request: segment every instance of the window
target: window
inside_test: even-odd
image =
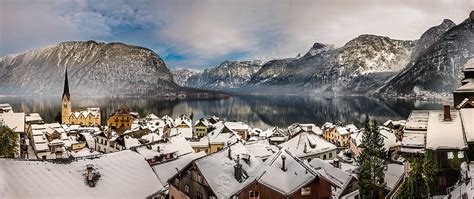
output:
[[[202,175],[201,177],[198,173],[197,175],[197,180],[200,184],[201,183],[203,182]]]
[[[253,191],[249,191],[249,199],[259,199],[259,191],[255,191],[251,190]]]
[[[197,192],[197,199],[202,199],[202,195],[201,192]]]
[[[185,185],[185,190],[184,190],[186,194],[189,194],[190,193],[190,189],[189,185]]]
[[[332,153],[329,153],[329,158],[332,158]]]
[[[326,154],[323,155],[323,160],[327,159],[326,158]]]
[[[301,196],[310,196],[311,194],[311,187],[303,187],[305,188],[301,188]]]
[[[179,186],[179,178],[175,178],[174,181],[174,185]]]

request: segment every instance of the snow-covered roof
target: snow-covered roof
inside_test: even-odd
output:
[[[292,154],[300,158],[302,158],[319,154],[334,150],[337,148],[334,144],[330,143],[319,136],[309,132],[303,132],[284,143],[280,144],[280,147],[288,149]],[[304,150],[306,145],[306,151]]]
[[[224,125],[228,128],[232,130],[238,131],[239,130],[250,130],[250,126],[242,122],[224,122]]]
[[[181,116],[175,119],[174,121],[174,125],[176,126],[184,124],[185,125],[189,127],[190,129],[192,126],[192,120],[190,118],[183,115],[184,116]]]
[[[345,135],[349,134],[349,130],[348,132],[347,129],[344,127],[338,127],[337,126],[336,131],[339,135]]]
[[[472,78],[467,79],[463,80],[464,85],[463,85],[455,90],[454,92],[473,92],[474,90],[474,79]]]
[[[460,110],[460,114],[462,121],[467,142],[474,142],[474,109],[472,108],[465,108]]]
[[[257,178],[259,183],[263,184],[277,191],[286,195],[293,193],[300,188],[311,182],[317,178],[317,173],[306,163],[300,160],[294,156],[289,151],[285,150],[281,150],[276,153],[265,162],[264,165],[260,171],[261,173]],[[282,156],[285,156],[285,165],[286,171],[282,170]]]
[[[426,130],[427,128],[428,123],[429,111],[425,110],[413,110],[410,114],[405,125],[405,129],[416,130]]]
[[[299,133],[302,132],[311,132],[318,135],[322,135],[323,132],[322,131],[319,127],[314,124],[304,124],[294,123],[288,127],[288,131],[290,135],[290,136],[294,136]]]
[[[232,195],[240,190],[251,182],[252,182],[256,175],[256,173],[261,164],[261,161],[248,152],[244,145],[238,142],[217,152],[196,160],[195,163],[211,188],[218,198],[228,198]],[[235,166],[238,154],[240,159],[239,161],[242,166],[242,168],[248,175],[248,179],[244,180],[241,182],[237,181],[234,175],[234,164]],[[247,154],[250,162],[248,163],[242,159],[244,155],[242,154]],[[228,156],[228,151],[230,147],[232,160]]]
[[[340,169],[335,167],[327,162],[318,158],[315,158],[309,162],[309,165],[315,169],[317,173],[324,177],[327,180],[333,185],[341,189],[339,191],[343,191],[347,186],[353,178],[351,174],[344,171]],[[337,193],[338,196],[341,193]]]
[[[450,112],[452,120],[448,121],[445,121],[443,111],[430,111],[429,116],[428,126],[426,140],[426,148],[431,150],[448,149],[454,149],[461,150],[466,148],[467,144],[465,143],[462,124],[459,116],[459,112],[455,110]]]
[[[257,143],[246,143],[245,146],[249,152],[255,156],[256,158],[265,159],[272,155],[273,153],[269,144],[264,144],[260,142],[255,142]]]
[[[40,115],[39,113],[29,113],[31,114],[26,114],[25,117],[25,122],[43,122],[43,120]]]
[[[95,140],[93,136],[89,133],[81,133],[84,137],[87,145],[90,149],[91,148],[95,149]]]
[[[410,147],[423,148],[425,147],[426,131],[417,131],[405,130],[403,135],[402,144],[401,142],[402,147]]]
[[[2,119],[4,124],[4,125],[8,126],[8,127],[16,132],[21,133],[23,133],[25,128],[25,113],[20,113],[6,112],[8,113],[3,113],[2,118],[1,116],[0,123]]]
[[[82,149],[77,152],[71,152],[70,155],[75,158],[83,157],[88,156],[96,156],[101,154],[100,152],[96,151],[91,151],[91,150],[87,148],[84,148]]]
[[[395,187],[403,175],[404,171],[404,166],[402,165],[392,163],[388,163],[390,164],[387,164],[387,170],[384,171],[385,175],[384,176],[384,181],[386,182],[386,186],[391,190]]]
[[[193,135],[192,136],[193,132],[193,129],[191,128],[175,128],[177,129],[177,133],[182,135],[184,137],[188,139],[191,139]]]
[[[139,154],[127,150],[100,156],[100,158],[79,160],[66,164],[57,164],[49,162],[12,160],[0,159],[0,177],[0,198],[48,198],[52,197],[65,198],[75,197],[82,198],[144,198],[161,190],[163,187],[158,179],[146,161]],[[86,165],[93,164],[94,168],[99,172],[101,176],[95,187],[91,188],[85,182]]]
[[[192,161],[198,158],[205,156],[207,154],[206,153],[202,151],[198,153],[193,153],[182,156],[175,160],[166,162],[164,163],[153,166],[153,169],[158,178],[163,185],[167,184],[167,181],[174,175],[179,171],[182,169]]]

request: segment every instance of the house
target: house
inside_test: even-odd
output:
[[[284,143],[288,139],[286,134],[285,133],[281,128],[277,127],[272,127],[274,128],[270,128],[265,131],[262,132],[260,136],[261,139],[268,139],[269,143],[272,145],[278,145]]]
[[[466,99],[471,99],[471,101],[474,97],[474,58],[470,58],[465,64],[463,69],[464,77],[461,82],[461,86],[454,91],[453,90],[454,106],[458,106],[462,101]]]
[[[178,199],[191,198],[209,198],[213,199],[222,198],[230,198],[244,187],[253,181],[259,168],[262,163],[248,152],[242,143],[238,142],[226,147],[222,150],[194,160],[184,167],[176,174],[168,180],[169,187],[169,194],[170,198]]]
[[[242,122],[224,122],[225,127],[235,132],[237,132],[238,135],[240,135],[241,139],[247,140],[250,136],[249,135],[250,130],[251,130],[250,126]]]
[[[311,159],[318,158],[325,160],[328,159],[332,159],[336,158],[337,147],[333,144],[325,140],[312,132],[303,131],[284,143],[279,145],[279,147],[287,149],[295,156],[301,159],[311,161]]]
[[[312,198],[316,199],[321,198],[331,198],[331,183],[316,171],[316,170],[306,163],[294,156],[287,150],[280,150],[265,162],[262,166],[254,180],[236,193],[233,195],[239,198],[273,198],[277,199],[294,198]]]
[[[358,131],[357,127],[354,126],[356,125],[351,124],[344,126],[334,125],[331,123],[326,123],[323,127],[323,133],[322,135],[324,139],[336,145],[337,146],[344,147],[348,147],[349,145],[350,139],[350,135]]]
[[[240,135],[235,131],[229,128],[225,123],[221,121],[212,125],[213,130],[206,135],[208,136],[203,137],[198,140],[194,141],[189,141],[195,152],[205,151],[207,153],[213,153],[222,149],[230,143],[234,143],[241,139]]]
[[[408,154],[424,154],[425,143],[428,125],[429,111],[423,110],[413,110],[410,114],[405,125],[403,129],[403,135],[401,145],[401,152]]]
[[[467,159],[466,151],[468,146],[465,140],[465,134],[463,128],[463,120],[458,110],[450,110],[450,106],[444,106],[444,111],[430,111],[429,116],[426,143],[426,149],[434,152],[435,159],[438,169],[438,173],[437,175],[438,179],[437,184],[438,190],[444,190],[448,187],[453,186],[458,180],[460,176],[460,162]],[[469,123],[473,123],[468,121],[467,121]]]
[[[190,153],[177,158],[171,161],[168,161],[156,164],[157,165],[152,166],[152,168],[158,178],[162,184],[166,187],[168,187],[168,181],[171,177],[175,175],[187,165],[194,160],[202,157],[206,155],[206,153],[202,151],[203,152],[195,153]]]
[[[131,110],[122,108],[123,109],[120,109],[111,114],[107,120],[107,126],[108,124],[109,128],[116,129],[128,130],[131,129],[133,121],[134,121],[134,117],[130,114],[130,111]]]
[[[304,132],[309,132],[313,133],[317,135],[322,135],[322,133],[321,129],[314,124],[304,124],[294,123],[288,127],[288,138],[290,139],[298,135],[299,133]]]
[[[393,130],[383,126],[379,126],[378,128],[381,136],[384,140],[384,149],[387,151],[391,152],[395,152],[400,150],[400,143],[397,139],[396,135],[392,132]],[[349,148],[354,157],[358,157],[362,151],[362,147],[361,149],[360,146],[362,142],[362,138],[365,132],[366,131],[359,131],[359,132],[352,134],[351,135],[351,139]]]
[[[178,134],[180,134],[185,138],[188,140],[189,140],[193,137],[193,133],[192,120],[188,117],[184,115],[182,115],[174,120],[174,128],[176,128]]]
[[[103,131],[95,136],[95,150],[104,153],[110,153],[125,150],[125,146],[118,140],[119,136],[115,131],[111,130],[105,130],[107,131]]]
[[[193,149],[190,145],[185,139],[184,137],[180,136],[173,136],[168,139],[164,140],[156,140],[158,141],[148,143],[138,146],[131,147],[132,150],[135,151],[144,157],[144,158],[151,166],[159,164],[167,161],[174,160],[182,156],[194,153]]]
[[[208,132],[208,130],[211,125],[211,123],[204,118],[202,118],[195,122],[193,129],[193,136],[199,138],[206,136]]]
[[[0,114],[2,113],[13,112],[13,110],[10,104],[4,103],[2,104],[0,104]]]
[[[356,178],[348,172],[342,170],[341,167],[342,163],[335,159],[332,164],[318,158],[316,158],[308,162],[308,163],[318,174],[328,181],[331,185],[331,198],[341,198],[352,193],[358,189],[358,182]]]
[[[27,139],[27,137],[25,131],[25,113],[14,113],[13,111],[9,111],[1,114],[0,115],[0,124],[2,124],[8,127],[18,134],[16,153],[14,156],[16,158],[20,157],[22,153],[23,154],[27,152],[25,151],[23,146],[27,145],[27,143],[25,143],[25,139]]]
[[[64,162],[60,164],[47,161],[26,161],[18,160],[0,159],[0,176],[1,198],[48,198],[52,197],[65,198],[75,197],[82,198],[144,198],[161,191],[163,187],[146,161],[138,154],[131,151],[127,150],[116,153],[102,155],[92,159],[82,158],[69,162]]]

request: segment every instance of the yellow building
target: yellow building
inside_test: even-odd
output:
[[[67,70],[66,68],[65,77],[64,89],[61,102],[61,123],[70,125],[93,126],[100,126],[101,122],[100,108],[88,108],[84,110],[72,112],[71,99],[69,91]]]
[[[120,109],[114,113],[110,115],[107,121],[107,125],[112,128],[116,128],[116,129],[120,128],[127,129],[131,129],[131,126],[133,122],[134,118],[130,113],[128,110],[122,109]]]
[[[342,126],[334,125],[330,123],[326,123],[323,127],[323,138],[339,147],[348,147],[350,142],[350,135],[358,130],[357,129],[354,125],[351,124],[344,127]]]

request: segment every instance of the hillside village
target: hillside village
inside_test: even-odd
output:
[[[141,116],[129,109],[121,109],[108,116],[106,124],[100,124],[100,108],[89,108],[78,111],[72,111],[66,71],[64,90],[61,105],[62,123],[45,123],[40,114],[16,112],[9,104],[0,104],[0,122],[14,131],[18,137],[14,158],[0,158],[0,198],[61,197],[75,196],[80,197],[174,198],[321,198],[359,198],[358,180],[356,173],[358,157],[363,150],[361,144],[365,130],[352,124],[343,124],[339,122],[328,122],[321,125],[295,123],[287,127],[255,128],[239,121],[225,121],[216,116],[201,118],[184,115],[174,118],[166,115],[160,116],[153,114]],[[384,192],[386,198],[396,198],[401,189],[411,176],[415,168],[413,160],[419,157],[425,157],[427,153],[434,154],[434,163],[438,168],[435,182],[436,196],[450,198],[473,198],[472,181],[474,164],[469,163],[474,157],[474,62],[470,61],[464,67],[463,85],[454,92],[454,106],[446,105],[440,110],[414,110],[406,120],[396,121],[389,120],[376,127],[383,140],[383,147],[387,154],[387,165],[384,169]]]

